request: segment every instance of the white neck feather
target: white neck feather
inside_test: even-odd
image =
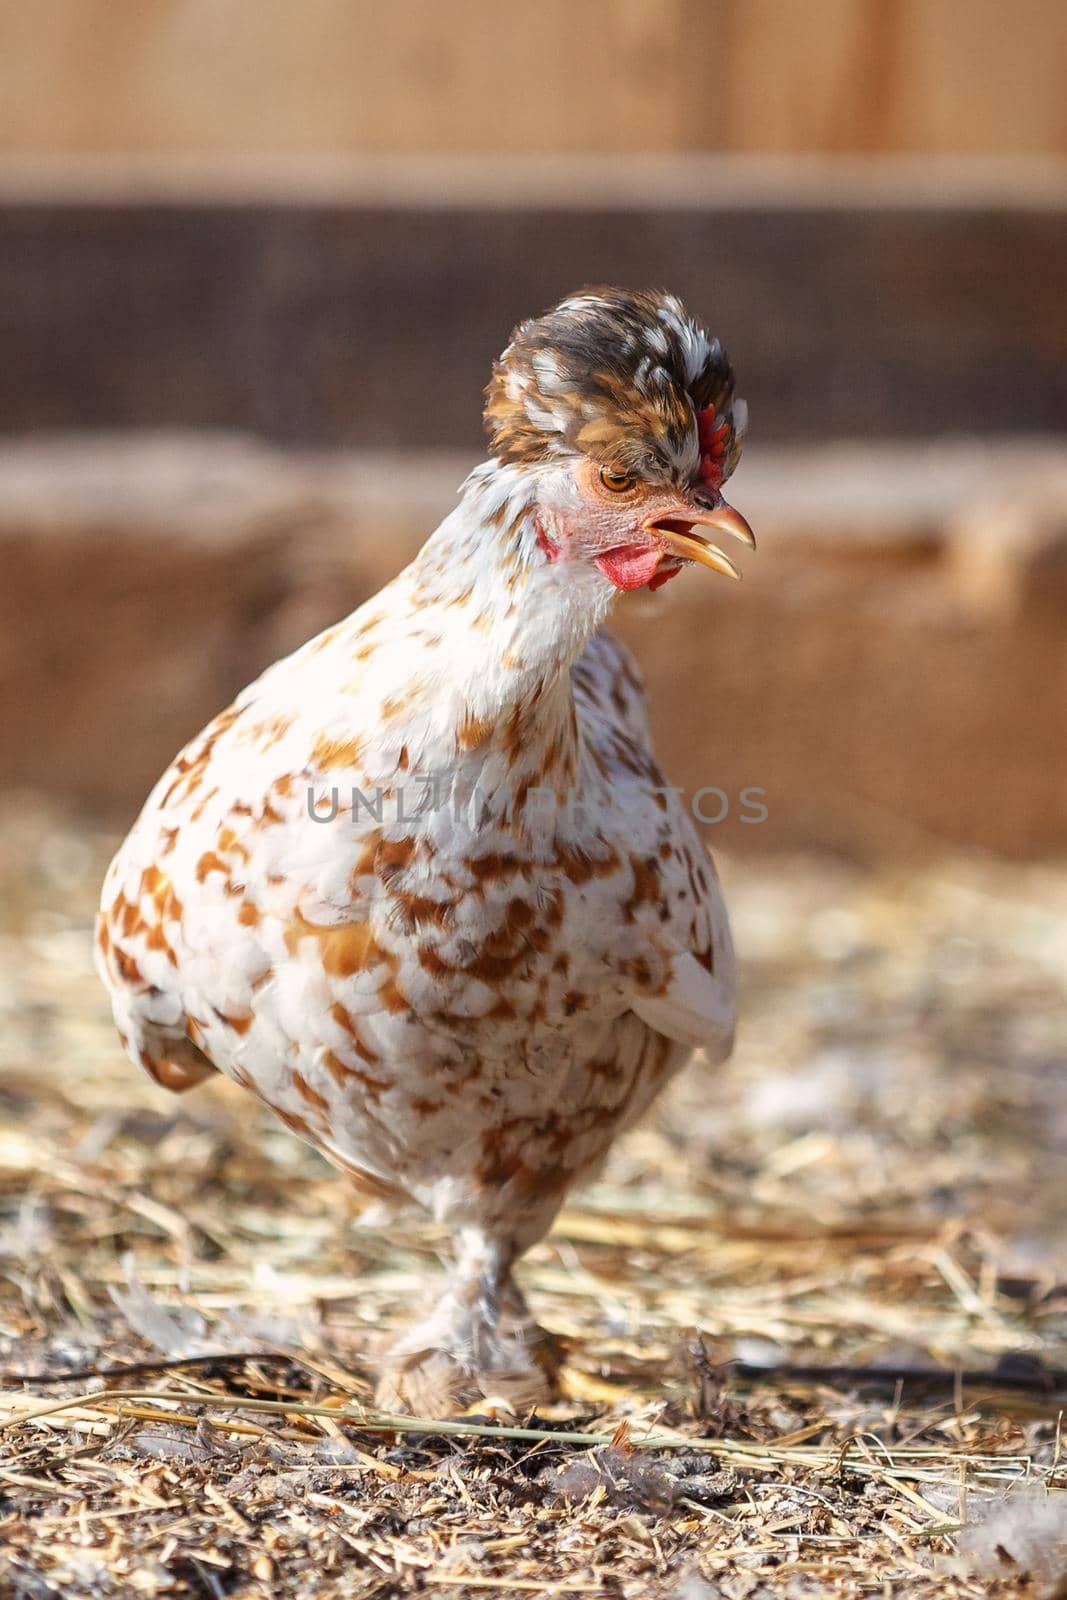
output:
[[[552,701],[555,687],[565,688],[565,703],[570,704],[569,669],[606,616],[614,591],[591,563],[550,562],[538,539],[539,512],[546,495],[568,492],[558,470],[503,466],[491,461],[477,468],[465,484],[458,504],[430,538],[401,580],[410,594],[417,629],[442,634],[451,691],[470,718],[495,720],[532,695]]]

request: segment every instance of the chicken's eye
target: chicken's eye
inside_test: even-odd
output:
[[[626,493],[634,487],[636,480],[635,476],[631,474],[614,472],[603,466],[600,471],[600,481],[605,488],[612,493]]]

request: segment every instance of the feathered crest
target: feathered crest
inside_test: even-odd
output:
[[[647,478],[687,483],[697,479],[716,489],[733,471],[740,454],[746,416],[744,402],[735,398],[733,372],[723,347],[687,313],[677,297],[662,291],[635,292],[598,287],[575,294],[541,316],[521,324],[495,366],[487,392],[485,419],[491,454],[504,463],[532,463],[579,451],[616,470],[634,472]]]

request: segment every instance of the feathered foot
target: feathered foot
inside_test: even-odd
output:
[[[432,1417],[456,1415],[485,1399],[502,1399],[519,1413],[553,1396],[561,1357],[554,1338],[535,1322],[510,1272],[512,1254],[480,1241],[472,1248],[468,1245],[452,1282],[429,1316],[402,1335],[389,1350],[376,1398],[381,1409]]]

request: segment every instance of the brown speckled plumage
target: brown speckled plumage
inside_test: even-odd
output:
[[[552,1362],[509,1274],[515,1258],[546,1231],[569,1186],[589,1172],[697,1044],[715,1061],[728,1051],[733,1030],[733,961],[728,925],[713,870],[677,792],[669,789],[653,758],[640,678],[629,654],[598,627],[613,596],[645,573],[672,576],[685,562],[655,522],[710,503],[695,415],[706,405],[730,423],[727,471],[736,459],[738,405],[727,360],[669,296],[582,295],[518,332],[495,371],[487,409],[493,452],[416,560],[368,604],[265,673],[184,750],[158,783],[107,875],[98,927],[98,961],[128,1053],[165,1088],[186,1089],[217,1069],[247,1087],[377,1201],[421,1204],[456,1232],[459,1260],[455,1282],[427,1320],[397,1345],[382,1391],[389,1401],[446,1411],[480,1393],[542,1393]],[[640,461],[640,478],[611,490],[595,474]]]
[[[487,392],[485,420],[491,454],[503,462],[534,463],[560,451],[580,451],[605,466],[638,472],[651,480],[682,481],[693,471],[696,413],[708,407],[731,425],[723,481],[739,460],[745,417],[743,404],[735,402],[733,372],[723,347],[690,318],[675,297],[657,292],[638,293],[594,288],[570,297],[544,316],[521,324],[495,366]]]

